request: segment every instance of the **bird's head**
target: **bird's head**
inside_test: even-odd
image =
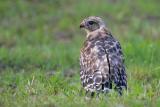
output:
[[[81,22],[80,27],[80,28],[84,28],[87,32],[88,33],[89,33],[93,32],[97,30],[105,27],[105,24],[101,18],[99,17],[93,16],[89,16],[91,17],[86,18]]]

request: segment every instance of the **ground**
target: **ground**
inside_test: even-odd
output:
[[[0,78],[0,107],[20,107],[24,106],[32,107],[36,106],[61,107],[107,107],[105,106],[114,107],[160,107],[160,57],[159,59],[160,51],[160,16],[159,12],[160,8],[158,0],[136,0],[132,1],[124,0],[119,1],[115,0],[61,0],[14,0],[14,2],[10,0],[0,1]],[[79,52],[85,38],[85,32],[80,30],[79,27],[81,20],[90,15],[100,16],[104,19],[112,33],[121,43],[125,57],[125,63],[127,67],[128,81],[128,91],[120,98],[114,91],[106,95],[101,94],[98,100],[96,97],[89,101],[86,101],[84,92],[81,88],[79,73]]]

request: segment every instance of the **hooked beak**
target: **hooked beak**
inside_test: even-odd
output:
[[[80,28],[84,28],[85,27],[85,23],[83,21],[80,25]]]

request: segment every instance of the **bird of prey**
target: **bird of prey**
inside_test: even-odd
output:
[[[124,60],[124,58],[120,44],[112,35],[111,33],[106,26],[103,20],[99,17],[93,16],[89,16],[91,17],[86,18],[81,22],[80,27],[80,28],[84,28],[87,33],[86,39],[81,50],[80,55],[80,76],[82,85],[86,91],[86,95],[89,91],[91,94],[91,96],[94,96],[94,93],[105,92],[109,92],[113,87],[121,96],[122,94],[123,89],[127,89],[127,77],[125,69]]]

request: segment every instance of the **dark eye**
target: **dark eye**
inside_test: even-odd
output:
[[[96,22],[92,21],[87,22],[91,25],[92,25]]]

